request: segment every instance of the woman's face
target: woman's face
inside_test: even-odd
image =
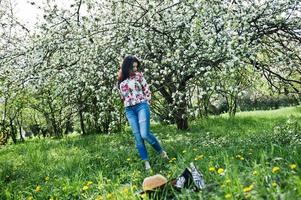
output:
[[[138,64],[139,63],[135,62],[133,64],[133,70],[135,73],[138,69]]]

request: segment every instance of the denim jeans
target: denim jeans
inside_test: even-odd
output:
[[[142,160],[148,160],[148,156],[145,144],[145,140],[146,141],[160,154],[163,150],[159,142],[150,130],[150,109],[148,103],[144,102],[131,106],[125,108],[126,114],[126,116],[128,120],[135,138],[136,148],[137,148],[139,153]]]

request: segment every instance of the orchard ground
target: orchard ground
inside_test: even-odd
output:
[[[152,129],[162,143],[171,158],[167,164],[148,146],[152,171],[146,172],[135,148],[134,140],[129,127],[125,132],[112,135],[96,135],[67,137],[61,140],[51,139],[31,139],[16,145],[10,145],[0,149],[0,199],[137,199],[141,198],[168,199],[175,197],[175,199],[301,199],[301,107],[289,107],[276,110],[266,111],[240,112],[233,119],[225,115],[192,121],[188,132],[179,131],[172,125],[152,124]],[[140,196],[135,193],[142,188],[142,182],[145,177],[159,173],[171,180],[179,176],[192,160],[203,174],[208,188],[198,192],[193,192],[187,188],[177,192],[167,185],[152,196],[144,195]]]

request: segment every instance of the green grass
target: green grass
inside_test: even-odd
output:
[[[0,199],[139,199],[135,192],[142,188],[142,182],[145,177],[159,173],[171,180],[176,177],[193,161],[198,168],[204,175],[205,181],[208,187],[202,191],[195,193],[186,188],[180,192],[172,189],[169,185],[157,192],[152,194],[154,199],[170,199],[174,196],[180,199],[301,199],[301,193],[301,107],[292,107],[269,111],[239,112],[235,118],[230,118],[226,115],[191,122],[191,129],[187,131],[179,131],[173,126],[153,125],[152,130],[156,134],[171,158],[170,162],[166,163],[148,146],[152,168],[152,172],[146,172],[135,148],[133,137],[129,129],[124,133],[113,135],[98,135],[67,137],[61,140],[49,139],[42,140],[33,139],[21,144],[8,146],[0,150]],[[223,169],[225,173],[219,174],[218,169]],[[296,164],[296,168],[291,170],[292,164]],[[209,172],[210,167],[215,170]],[[146,200],[149,196],[143,196]],[[274,167],[279,167],[279,171]]]

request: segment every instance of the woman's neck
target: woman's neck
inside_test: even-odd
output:
[[[134,72],[130,72],[130,76],[135,76],[137,72],[135,71],[136,72],[132,71]]]

